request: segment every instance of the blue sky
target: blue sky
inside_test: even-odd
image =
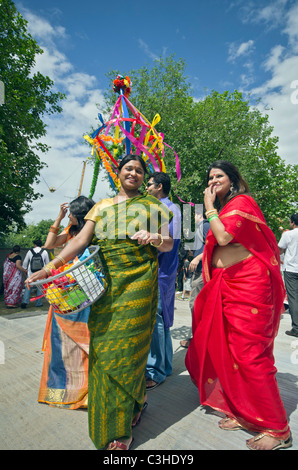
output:
[[[201,99],[210,91],[238,90],[251,95],[252,99],[261,98],[260,109],[268,114],[275,133],[279,138],[279,155],[288,163],[297,163],[298,118],[298,2],[293,0],[275,0],[271,1],[255,0],[186,0],[179,2],[164,0],[146,2],[138,2],[134,0],[106,2],[87,0],[79,2],[67,0],[24,0],[16,3],[16,7],[29,22],[28,29],[45,52],[37,59],[36,68],[54,80],[56,89],[66,93],[68,100],[64,102],[62,115],[46,118],[48,134],[45,140],[52,148],[48,155],[41,157],[49,166],[42,173],[42,179],[37,188],[45,197],[34,203],[32,212],[26,217],[26,222],[36,222],[42,219],[55,218],[60,204],[75,197],[80,181],[83,162],[89,155],[89,150],[82,142],[82,135],[97,124],[97,114],[103,101],[103,92],[109,86],[105,74],[112,69],[118,69],[124,74],[145,65],[153,65],[155,59],[173,54],[186,61],[186,73],[192,85],[192,94],[195,99]],[[82,192],[88,196],[92,175],[92,167],[87,165]],[[98,200],[107,194],[107,185],[102,182],[98,186],[94,199]],[[57,188],[54,193],[49,193],[48,186]],[[133,87],[130,98],[133,104]]]

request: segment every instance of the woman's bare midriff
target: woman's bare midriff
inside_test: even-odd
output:
[[[230,243],[225,246],[216,246],[213,252],[212,261],[212,266],[219,268],[224,268],[237,263],[253,255],[243,246],[239,243]]]

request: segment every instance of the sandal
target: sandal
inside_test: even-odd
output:
[[[127,445],[122,442],[115,440],[109,443],[109,444],[106,450],[130,450],[132,447],[134,440],[134,438],[132,438],[131,442],[128,444]]]
[[[276,450],[284,448],[287,448],[292,446],[292,435],[290,434],[288,438],[285,440],[278,440],[278,444],[271,448],[270,450]],[[262,450],[260,449],[256,449],[251,445],[258,441],[267,436],[268,438],[268,434],[262,433],[260,433],[254,437],[252,441],[251,440],[247,440],[246,443],[247,447],[251,450]]]
[[[223,430],[229,431],[233,431],[243,429],[243,427],[234,419],[226,417],[219,421],[218,426]],[[231,422],[235,423],[235,426],[232,427],[224,426],[224,423],[229,423],[227,422]]]
[[[141,421],[142,416],[145,411],[146,410],[148,406],[148,402],[146,400],[143,405],[143,407],[140,413],[139,414],[138,418],[135,417],[133,421],[132,422],[132,428],[133,428],[138,425]]]

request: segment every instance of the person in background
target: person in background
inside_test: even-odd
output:
[[[180,299],[182,300],[189,299],[190,297],[191,289],[191,285],[193,273],[190,269],[190,264],[193,257],[190,251],[189,251],[187,256],[183,264],[183,290],[182,295]],[[188,293],[187,295],[185,294]]]
[[[33,249],[28,250],[23,263],[23,267],[27,272],[29,278],[33,272],[32,269],[32,264],[31,262],[37,253],[39,257],[40,266],[45,265],[49,262],[49,256],[46,250],[42,248],[42,242],[39,238],[33,241]],[[32,289],[25,286],[25,289],[21,305],[21,308],[25,309],[28,305],[30,300],[30,294]],[[42,307],[43,303],[42,302],[42,292],[37,287],[37,293],[36,295],[37,299],[35,303],[35,307]]]
[[[144,161],[139,155],[127,155],[119,162],[118,175],[121,186],[119,192],[115,197],[104,199],[95,205],[87,215],[85,225],[78,235],[72,239],[56,258],[50,264],[56,268],[62,264],[61,257],[68,261],[72,259],[92,242],[100,247],[100,254],[108,283],[108,288],[102,297],[92,305],[88,323],[90,334],[88,393],[88,415],[90,436],[96,448],[111,450],[129,450],[133,444],[132,428],[133,422],[137,423],[143,407],[146,392],[145,371],[157,309],[158,291],[158,263],[157,256],[159,251],[170,251],[173,247],[173,240],[168,234],[168,225],[172,215],[162,203],[154,197],[140,192],[147,169]],[[45,267],[26,281],[29,284],[39,279],[46,279],[50,266]],[[158,221],[153,230],[150,223],[151,218]]]
[[[175,286],[178,264],[178,252],[180,241],[181,213],[179,208],[168,198],[171,187],[171,181],[169,175],[163,172],[156,172],[151,175],[146,187],[147,193],[155,197],[166,206],[173,214],[173,218],[169,225],[169,232],[174,241],[173,248],[170,252],[159,253],[158,256],[159,267],[158,276],[159,289],[156,322],[154,327],[146,369],[146,389],[149,390],[153,389],[165,381],[166,377],[172,374],[173,349],[170,328],[173,324],[174,316]]]
[[[22,259],[20,253],[20,245],[15,245],[12,250],[12,251],[6,258],[3,265],[3,272],[4,294],[4,301],[7,308],[17,308],[20,302],[22,297],[23,279],[23,273],[27,275],[27,270],[22,267]]]
[[[273,354],[274,340],[278,332],[281,314],[283,310],[284,288],[280,268],[279,252],[275,236],[269,228],[258,205],[248,193],[248,186],[234,165],[226,161],[216,161],[208,168],[204,202],[210,227],[206,240],[203,258],[204,286],[194,303],[193,318],[193,336],[186,355],[186,365],[192,380],[198,387],[201,405],[208,406],[226,415],[219,423],[219,427],[226,431],[234,431],[242,428],[258,434],[245,442],[249,449],[258,450],[273,450],[290,447],[293,443],[285,409],[281,399],[276,379],[276,371]]]
[[[284,232],[278,244],[279,248],[280,254],[284,255],[283,269],[283,273],[289,308],[289,312],[292,320],[292,329],[285,332],[288,335],[298,337],[298,214],[293,214],[290,218],[290,230]]]
[[[189,303],[189,307],[192,315],[193,315],[193,309],[194,303],[199,293],[204,285],[203,277],[202,272],[202,264],[203,252],[205,244],[206,237],[210,227],[210,224],[202,212],[204,208],[196,209],[195,216],[195,220],[196,228],[195,233],[194,248],[193,252],[194,256],[189,266],[190,271],[193,273],[191,284],[191,290]],[[188,348],[191,338],[180,341],[180,345],[185,348]]]
[[[78,312],[70,313],[60,313],[50,306],[44,336],[42,349],[45,353],[38,397],[38,402],[52,406],[74,410],[81,408],[87,408],[88,402],[88,369],[90,333],[88,327],[88,322],[90,310],[90,306]],[[84,196],[80,196],[69,204],[65,203],[61,204],[58,216],[50,228],[44,247],[48,249],[52,249],[63,246],[80,233],[85,224],[84,218],[94,205],[94,201]],[[69,210],[69,225],[59,233],[61,223]]]

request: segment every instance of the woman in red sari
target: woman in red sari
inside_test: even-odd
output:
[[[266,224],[263,214],[253,198],[248,195],[248,187],[236,168],[229,162],[219,161],[212,164],[208,170],[208,186],[205,191],[204,202],[211,229],[207,235],[203,261],[203,273],[205,285],[195,301],[193,316],[193,336],[186,358],[186,365],[192,379],[199,391],[201,404],[224,413],[226,417],[219,422],[220,428],[226,430],[244,429],[259,433],[247,442],[248,448],[272,450],[291,446],[292,440],[285,410],[277,386],[273,352],[274,339],[278,332],[280,317],[283,308],[284,290],[279,264],[279,252],[274,235]]]

